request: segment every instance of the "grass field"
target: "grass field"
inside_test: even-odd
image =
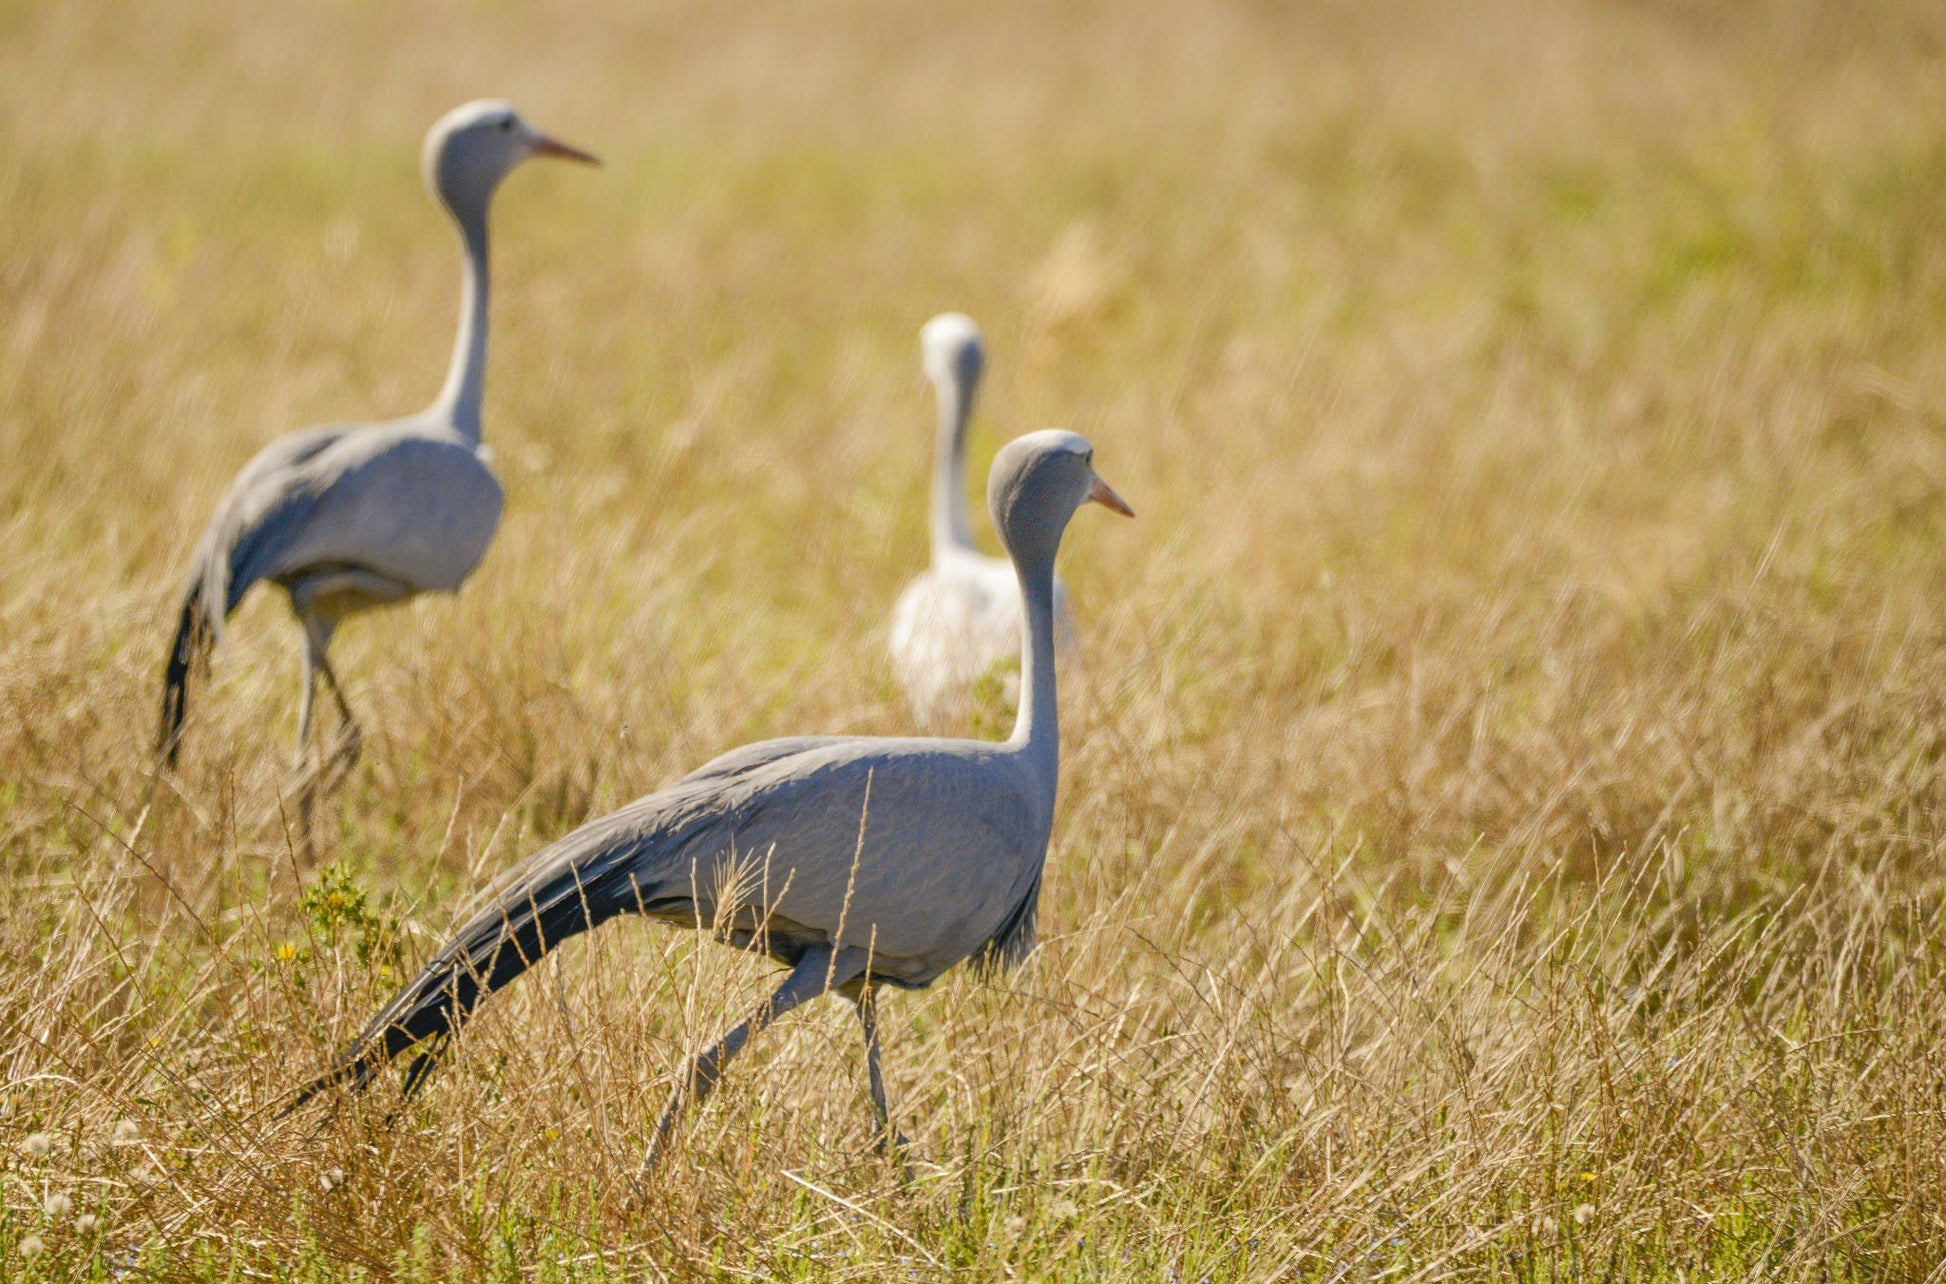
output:
[[[1940,1279],[1946,1236],[1946,13],[1895,3],[989,4],[113,4],[0,2],[0,1276],[32,1279],[881,1278],[1262,1279]],[[439,1081],[387,1125],[397,1097],[276,1121],[272,1110],[436,944],[468,892],[545,841],[736,744],[777,733],[906,731],[882,642],[892,597],[922,563],[931,412],[915,330],[947,307],[981,319],[991,354],[974,464],[1025,430],[1074,427],[1141,521],[1078,520],[1063,560],[1083,642],[1064,678],[1064,776],[1035,956],[996,987],[959,976],[885,1004],[889,1087],[914,1153],[911,1181],[873,1155],[861,1050],[845,1004],[813,1005],[755,1045],[638,1205],[627,1181],[678,1065],[769,985],[769,969],[686,934],[625,922],[574,943],[484,1010]],[[335,653],[368,730],[363,763],[328,803],[320,862],[299,860],[290,826],[297,635],[267,591],[236,618],[173,778],[147,755],[178,579],[210,505],[260,443],[303,424],[416,410],[439,386],[459,287],[452,237],[418,186],[418,139],[441,110],[492,93],[609,164],[523,169],[497,204],[494,344],[486,423],[510,501],[497,543],[467,590],[350,626]]]

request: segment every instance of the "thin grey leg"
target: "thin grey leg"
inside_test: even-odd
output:
[[[302,657],[302,680],[297,743],[294,766],[299,786],[297,801],[300,849],[306,861],[314,857],[313,814],[317,787],[317,777],[312,762],[312,739],[315,698],[318,676],[318,649],[313,631],[308,624],[303,624],[304,642]]]
[[[882,1155],[893,1149],[902,1154],[908,1144],[906,1138],[892,1123],[881,1069],[880,1044],[876,1014],[876,985],[866,984],[860,988],[854,998],[865,1040],[868,1077],[877,1130],[875,1149]]]
[[[845,949],[835,961],[829,946],[808,950],[771,997],[758,1005],[751,1015],[694,1059],[684,1077],[678,1083],[657,1124],[642,1165],[643,1177],[654,1171],[684,1110],[692,1103],[700,1105],[710,1095],[730,1061],[745,1047],[752,1037],[796,1007],[852,979],[862,964],[847,957],[856,952]]]
[[[341,720],[341,743],[332,756],[335,775],[342,776],[354,767],[360,755],[362,746],[362,732],[351,710],[326,654],[331,630],[326,629],[316,654],[316,663],[334,698]]]
[[[302,685],[299,714],[297,751],[294,766],[301,771],[308,765],[313,721],[314,706],[318,675],[312,648],[307,637],[302,658]]]

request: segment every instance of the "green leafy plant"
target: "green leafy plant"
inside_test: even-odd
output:
[[[316,936],[337,943],[348,942],[360,966],[395,969],[401,959],[397,918],[373,908],[369,895],[342,861],[324,865],[299,897],[298,908],[309,921]]]

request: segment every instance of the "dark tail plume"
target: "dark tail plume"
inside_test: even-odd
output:
[[[193,670],[205,670],[215,636],[205,611],[201,584],[193,582],[186,593],[168,657],[156,751],[172,770],[177,764],[187,710],[188,689]]]
[[[510,983],[564,941],[596,927],[616,914],[641,907],[628,849],[603,851],[585,864],[564,853],[544,851],[535,857],[527,874],[464,924],[435,960],[386,1005],[330,1069],[300,1089],[280,1113],[287,1114],[333,1085],[362,1091],[384,1066],[409,1049],[417,1049],[404,1079],[404,1093],[413,1094],[431,1072],[449,1040],[484,996]]]

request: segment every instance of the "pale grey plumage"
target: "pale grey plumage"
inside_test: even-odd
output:
[[[996,666],[1016,657],[1023,601],[1011,562],[982,554],[973,539],[965,492],[967,432],[986,358],[979,330],[969,316],[946,312],[927,321],[920,334],[924,370],[935,391],[938,416],[930,504],[930,566],[907,585],[894,605],[887,641],[895,675],[920,725],[937,728],[965,711],[973,685]],[[1066,643],[1072,632],[1064,592],[1057,578],[1054,591],[1057,642]]]
[[[1018,570],[1024,601],[1022,698],[1013,735],[1005,742],[918,738],[797,737],[743,747],[716,759],[675,784],[578,829],[508,873],[435,960],[371,1021],[338,1066],[300,1092],[298,1102],[336,1081],[362,1086],[387,1060],[430,1039],[407,1075],[407,1090],[417,1085],[443,1041],[485,993],[506,984],[562,940],[627,911],[685,926],[713,928],[736,946],[764,950],[793,971],[760,1011],[697,1059],[656,1129],[658,1147],[690,1094],[707,1092],[729,1058],[767,1021],[809,998],[835,988],[858,1002],[866,1030],[876,1106],[886,1122],[870,996],[875,985],[921,988],[963,961],[1010,964],[1031,948],[1042,869],[1054,814],[1059,759],[1052,600],[1054,556],[1074,510],[1091,499],[1128,511],[1092,470],[1092,448],[1071,433],[1044,431],[1012,442],[995,461],[989,492],[997,526]]]
[[[433,405],[419,414],[384,423],[313,428],[272,442],[245,466],[218,505],[193,558],[165,677],[160,747],[173,764],[182,736],[190,671],[220,639],[223,623],[254,584],[267,580],[285,588],[304,632],[304,685],[300,716],[300,759],[307,749],[316,679],[322,675],[336,698],[348,734],[347,757],[356,753],[356,727],[326,658],[332,633],[346,616],[422,593],[455,591],[479,563],[498,526],[504,497],[481,442],[480,414],[486,356],[489,283],[488,210],[493,193],[506,174],[531,155],[549,155],[592,162],[592,158],[533,130],[503,101],[478,101],[453,110],[433,126],[426,139],[422,163],[428,188],[455,221],[466,261],[461,318],[447,379]]]

